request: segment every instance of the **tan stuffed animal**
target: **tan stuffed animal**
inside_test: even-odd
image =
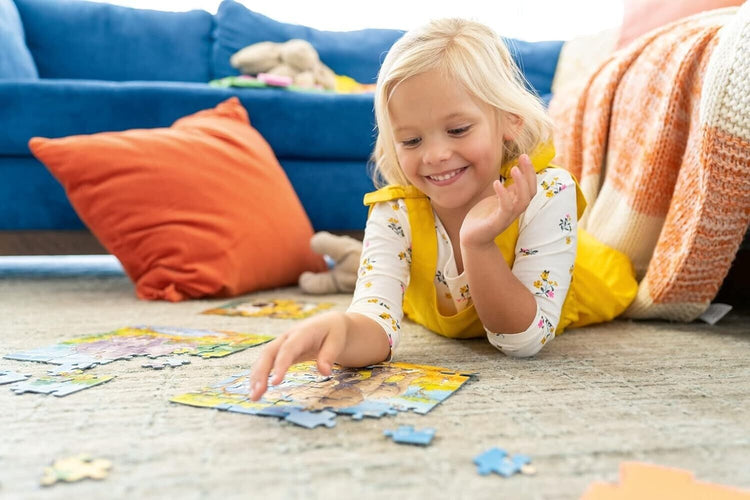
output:
[[[260,73],[264,73],[292,78],[294,84],[301,87],[320,87],[330,90],[335,88],[335,75],[333,71],[320,61],[317,51],[309,42],[299,39],[293,39],[283,43],[267,42],[261,42],[247,46],[230,57],[230,64],[246,75],[256,75]]]
[[[328,271],[319,273],[305,272],[299,278],[299,286],[303,292],[310,294],[353,293],[356,284],[360,258],[362,250],[362,242],[349,236],[337,236],[327,232],[317,232],[311,239],[311,247],[313,251],[322,255],[328,255],[334,262],[334,266]]]

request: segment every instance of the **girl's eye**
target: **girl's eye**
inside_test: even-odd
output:
[[[417,145],[418,145],[421,140],[421,138],[412,138],[402,141],[401,140],[401,144],[406,147],[413,147]]]
[[[449,134],[459,136],[464,134],[470,130],[471,126],[472,125],[468,125],[462,127],[450,129],[448,131]]]

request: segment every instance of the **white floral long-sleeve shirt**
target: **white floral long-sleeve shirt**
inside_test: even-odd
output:
[[[534,319],[526,330],[519,333],[487,332],[487,337],[491,344],[508,355],[519,357],[532,356],[553,338],[570,284],[576,253],[576,240],[577,228],[575,183],[567,171],[557,168],[547,168],[537,174],[538,190],[526,210],[519,218],[519,233],[512,272],[533,294],[537,304],[537,311]],[[412,245],[408,211],[403,199],[374,204],[366,225],[359,275],[352,302],[347,311],[365,315],[380,324],[388,337],[393,355],[399,342],[403,309],[404,294],[409,282]],[[469,286],[465,273],[458,274],[452,246],[445,229],[435,214],[438,248],[435,282],[438,298],[438,307],[442,315],[454,315],[472,304]]]

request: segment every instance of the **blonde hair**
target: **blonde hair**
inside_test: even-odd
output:
[[[514,138],[508,141],[499,138],[503,145],[503,162],[515,159],[521,154],[530,152],[539,144],[551,139],[552,125],[540,100],[527,89],[525,80],[503,40],[492,30],[483,24],[463,19],[451,18],[432,21],[423,27],[409,32],[396,42],[387,54],[378,76],[374,100],[378,134],[372,160],[373,180],[376,186],[381,187],[386,184],[409,184],[398,162],[388,110],[390,97],[401,82],[413,76],[432,70],[438,70],[452,77],[476,98],[493,107],[499,115],[510,114],[520,117],[522,122]]]

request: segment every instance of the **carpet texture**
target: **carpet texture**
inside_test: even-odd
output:
[[[697,480],[750,489],[750,420],[747,415],[750,398],[750,313],[734,311],[717,325],[622,321],[565,332],[532,360],[507,359],[484,340],[459,341],[441,338],[407,321],[397,360],[479,373],[477,378],[425,416],[407,413],[357,422],[340,415],[334,428],[309,430],[273,419],[170,404],[168,398],[210,384],[251,366],[261,347],[216,360],[192,358],[190,365],[158,371],[140,367],[140,360],[121,361],[91,369],[92,374],[116,374],[114,381],[62,398],[33,394],[17,395],[0,385],[0,498],[341,498],[531,498],[558,499],[579,498],[594,480],[616,481],[621,461],[641,461],[694,471]],[[144,324],[223,329],[275,334],[292,325],[294,321],[198,315],[202,311],[226,301],[146,302],[137,300],[126,277],[9,279],[0,281],[0,355],[46,345],[81,335],[109,331],[122,326]],[[43,470],[52,460],[82,452],[113,461],[113,470],[105,480],[39,487]],[[471,459],[493,445],[533,457],[537,476],[479,477]],[[383,431],[402,425],[437,428],[434,444],[426,448],[398,445],[383,437]],[[0,359],[0,368],[44,376],[48,365]],[[295,288],[252,295],[258,298],[303,298]],[[344,310],[349,296],[324,296]]]

